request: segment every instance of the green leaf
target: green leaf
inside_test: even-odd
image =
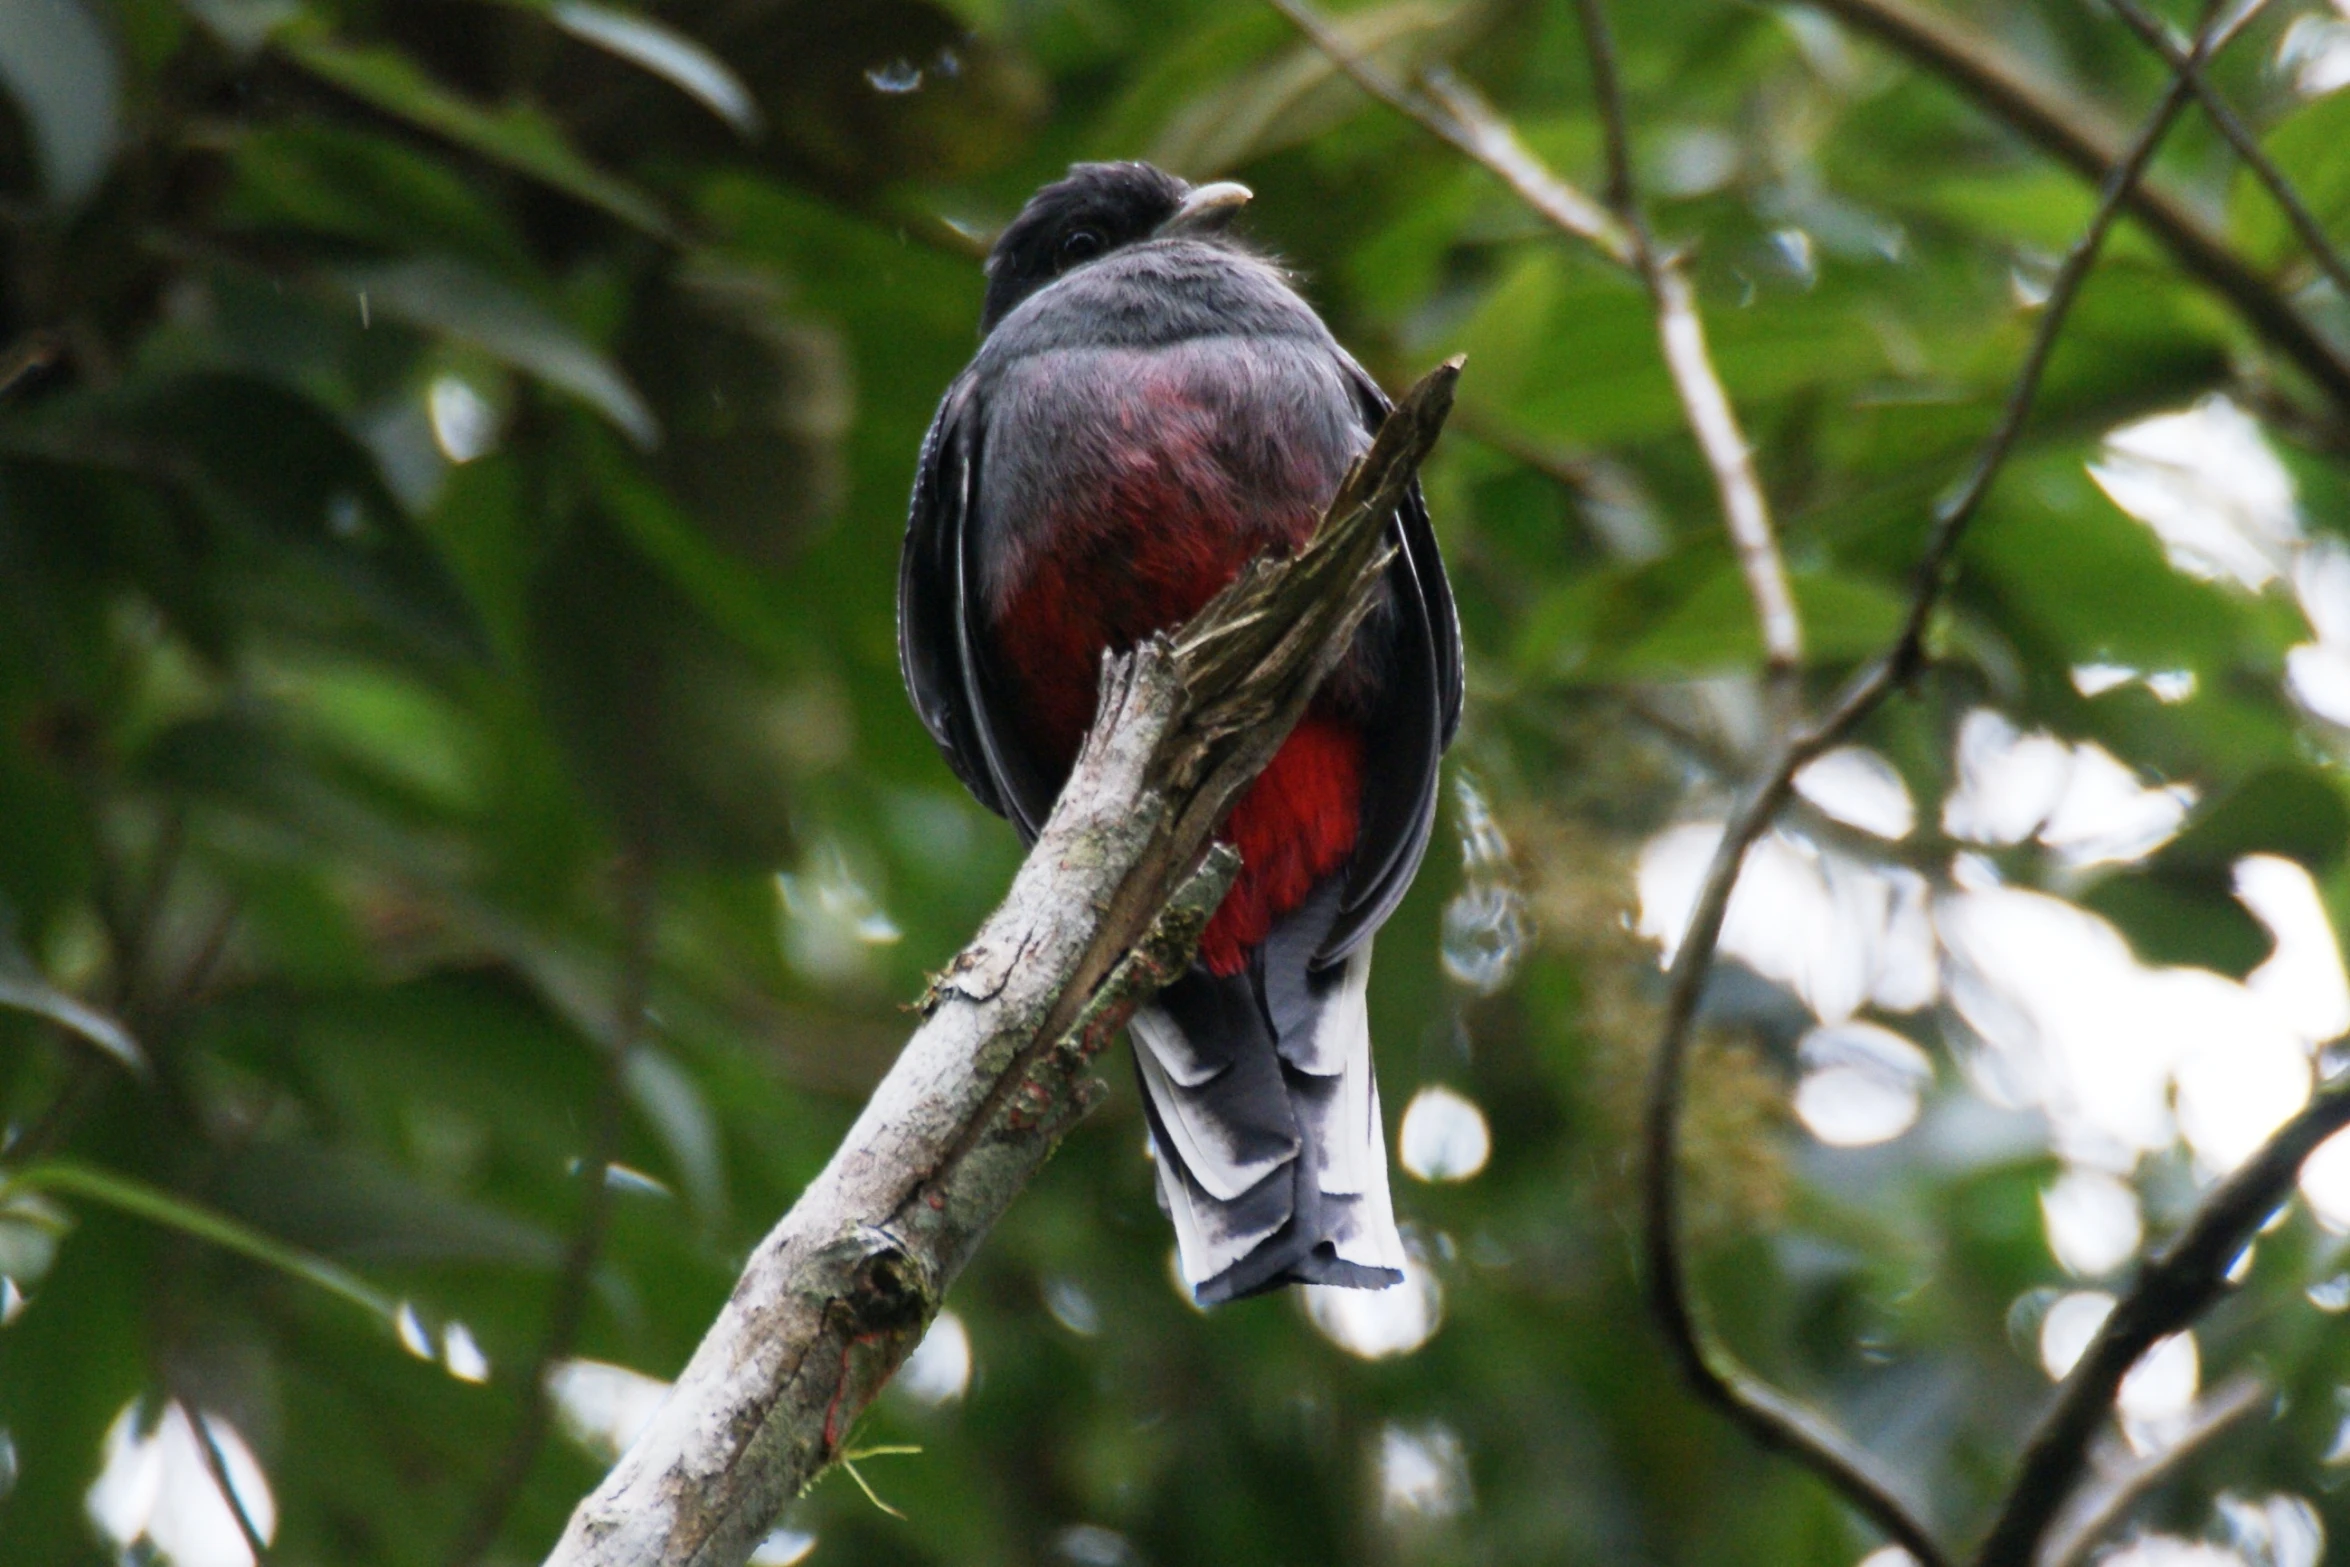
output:
[[[1795,572],[1788,579],[1804,624],[1807,659],[1828,665],[1872,656],[1889,644],[1906,610],[1906,595],[1885,583],[1831,572]],[[1718,668],[1725,631],[1751,662],[1761,657],[1753,603],[1743,574],[1733,567],[1717,575],[1624,654],[1627,671],[1648,667],[1664,670]]]
[[[2119,511],[2085,476],[2083,447],[2069,440],[2015,461],[1962,546],[1968,574],[1961,580],[1962,595],[1989,604],[1999,619],[2032,629],[2067,663],[2111,662],[2149,669],[2192,667],[2212,679],[2265,639],[2248,602],[2173,570],[2151,531]]]
[[[1290,46],[1259,66],[1183,104],[1149,150],[1152,160],[1203,178],[1299,144],[1363,110],[1364,96],[1318,48],[1292,39]],[[1351,12],[1333,25],[1349,47],[1390,75],[1406,75],[1415,60],[1439,53],[1442,34],[1456,29],[1468,8],[1434,5],[1425,0],[1391,0],[1383,6]]]
[[[764,589],[759,575],[712,544],[683,510],[607,440],[587,443],[588,466],[603,500],[627,536],[698,609],[744,646],[786,668],[795,663],[800,644]]]
[[[2155,866],[2193,867],[2214,872],[2230,871],[2237,859],[2256,854],[2271,854],[2298,861],[2321,880],[2342,861],[2350,842],[2350,810],[2333,775],[2313,767],[2276,767],[2256,774],[2202,812],[2155,860]]]
[[[2273,767],[2254,775],[2198,814],[2189,827],[2144,865],[2103,878],[2079,901],[2121,927],[2142,959],[2151,962],[2198,965],[2240,978],[2259,965],[2274,948],[2270,933],[2233,895],[2233,867],[2247,855],[2270,854],[2298,861],[2322,882],[2340,865],[2350,844],[2350,809],[2333,779],[2314,767]]]
[[[348,286],[390,317],[455,338],[592,405],[643,449],[658,445],[661,430],[654,413],[618,368],[562,321],[513,288],[461,262],[445,257],[427,257],[375,267],[352,269],[342,275]]]
[[[325,123],[297,123],[262,127],[237,140],[232,152],[237,180],[223,202],[222,215],[235,226],[276,230],[297,229],[391,253],[451,250],[511,275],[527,276],[533,263],[508,217],[446,162],[388,135]]]
[[[603,1057],[530,984],[575,1004],[600,1043],[612,1020],[610,964],[604,953],[532,952],[525,943],[549,940],[541,927],[460,910],[466,932],[494,962],[388,987],[362,982],[325,986],[297,998],[250,998],[215,1011],[205,1042],[242,1071],[285,1084],[335,1130],[334,1141],[291,1135],[255,1144],[228,1171],[216,1204],[280,1237],[340,1259],[458,1260],[537,1270],[560,1257],[560,1243],[546,1226],[570,1214],[578,1185],[564,1169],[576,1157],[602,1081]]]
[[[476,735],[463,714],[432,687],[374,663],[285,660],[272,669],[272,682],[292,728],[326,752],[356,764],[365,774],[393,783],[407,796],[449,816],[463,817],[480,805]]]
[[[1686,416],[1663,362],[1652,309],[1635,280],[1563,243],[1525,249],[1510,260],[1460,330],[1459,347],[1478,368],[1474,398],[1530,434],[1591,448],[1670,438],[1678,451],[1689,439]],[[1702,278],[1699,305],[1715,365],[1741,415],[1756,429],[1769,406],[1814,389],[1862,386],[1886,375],[1887,349],[1862,310],[1836,290],[1781,295],[1768,308],[1735,309],[1718,284]]]
[[[50,982],[23,947],[16,933],[17,911],[4,899],[0,899],[0,1006],[46,1019],[98,1048],[141,1077],[151,1071],[147,1057],[125,1025],[108,1011],[73,995]]]
[[[235,1253],[337,1296],[377,1316],[388,1328],[394,1323],[399,1303],[341,1266],[284,1243],[214,1211],[131,1178],[78,1163],[53,1161],[30,1166],[0,1181],[0,1199],[27,1192],[47,1192],[92,1201]]]
[[[220,1206],[245,1221],[313,1252],[378,1264],[450,1264],[543,1270],[554,1267],[562,1255],[559,1240],[544,1227],[424,1183],[388,1162],[351,1148],[290,1139],[256,1144],[229,1170],[219,1197]]]
[[[95,190],[111,164],[121,131],[121,68],[107,34],[80,0],[12,0],[0,6],[0,82],[16,100],[29,125],[42,178],[50,201],[60,207],[76,206]]]
[[[275,47],[299,67],[385,112],[445,138],[497,164],[540,181],[664,241],[675,237],[670,221],[651,197],[587,161],[571,146],[555,123],[536,109],[515,105],[496,111],[486,110],[434,81],[405,56],[389,49],[346,46],[312,34],[294,34],[280,38]]]
[[[119,401],[106,398],[77,411],[69,427],[101,444],[125,431],[171,455],[173,477],[226,536],[245,546],[243,590],[271,583],[281,590],[263,600],[283,624],[339,630],[358,614],[400,635],[411,646],[443,657],[470,659],[481,651],[481,632],[458,586],[388,492],[374,457],[320,405],[277,384],[250,376],[201,374],[136,385]]]
[[[2054,258],[2064,253],[2095,209],[2095,192],[2069,170],[2045,165],[1988,174],[1971,171],[1952,174],[1924,185],[1909,198],[1920,211],[1994,237],[2002,246],[2034,246]]]
[[[146,1075],[149,1070],[148,1058],[125,1026],[111,1014],[50,985],[12,941],[0,940],[0,1006],[42,1017],[90,1043],[136,1073]]]
[[[2336,91],[2309,102],[2263,138],[2263,147],[2321,226],[2341,246],[2350,227],[2350,121],[2350,93]],[[2230,194],[2230,224],[2251,251],[2274,264],[2299,253],[2299,241],[2270,196],[2248,172],[2239,171]]]
[[[549,12],[557,25],[572,36],[602,49],[666,81],[697,100],[746,139],[756,138],[762,130],[762,120],[750,91],[732,69],[694,39],[647,16],[584,0],[557,0]]]
[[[2110,875],[2079,898],[2081,906],[2106,918],[2124,933],[2137,956],[2146,963],[2202,967],[2242,980],[2264,961],[2275,946],[2269,932],[2231,894],[2227,879],[2199,873],[2154,871]]]
[[[1709,539],[1662,561],[1594,573],[1549,596],[1527,615],[1516,651],[1526,672],[1600,682],[1709,674],[1759,665],[1763,651],[1744,577],[1716,540]],[[1789,579],[1805,625],[1807,657],[1827,665],[1863,658],[1883,649],[1899,625],[1906,601],[1895,589],[1868,579],[1828,572],[1804,572]]]
[[[144,1391],[155,1347],[147,1312],[156,1282],[156,1232],[110,1212],[92,1212],[78,1225],[21,1317],[0,1331],[0,1425],[13,1432],[12,1454],[22,1464],[0,1516],[0,1553],[12,1561],[62,1564],[114,1560],[96,1552],[84,1499],[97,1468],[103,1434],[125,1405]]]
[[[625,1085],[631,1102],[660,1136],[695,1207],[705,1214],[715,1213],[723,1201],[724,1183],[718,1128],[708,1104],[692,1077],[670,1056],[647,1044],[639,1044],[630,1054],[625,1069]]]

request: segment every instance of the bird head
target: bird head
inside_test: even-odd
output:
[[[1156,238],[1211,235],[1220,232],[1252,195],[1245,186],[1226,181],[1194,186],[1145,162],[1074,164],[1067,176],[1040,189],[999,237],[986,264],[988,283],[981,323],[983,336],[1030,295],[1066,273],[1128,245]]]

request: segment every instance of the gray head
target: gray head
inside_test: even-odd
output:
[[[998,239],[986,264],[988,283],[980,328],[984,336],[1027,297],[1065,274],[1127,245],[1176,234],[1196,238],[1220,233],[1252,193],[1238,183],[1220,182],[1196,187],[1145,162],[1074,164],[1065,178],[1040,188]]]

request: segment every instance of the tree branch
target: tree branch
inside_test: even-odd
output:
[[[858,1417],[921,1337],[957,1272],[1064,1133],[1101,1096],[1090,1067],[1136,1006],[1182,970],[1238,863],[1212,840],[1230,806],[1280,745],[1374,601],[1389,558],[1388,519],[1443,426],[1458,361],[1425,377],[1403,400],[1333,501],[1314,540],[1289,560],[1256,562],[1179,633],[1107,661],[1096,720],[1053,813],[1001,907],[930,989],[923,1022],[824,1170],[755,1251],[734,1291],[648,1430],[577,1510],[549,1561],[555,1567],[729,1567],[744,1560],[782,1507],[836,1458]]]
[[[1635,264],[1632,238],[1615,213],[1549,169],[1518,137],[1513,127],[1448,72],[1424,72],[1423,81],[1433,98],[1397,82],[1356,51],[1304,0],[1269,0],[1331,64],[1369,95],[1390,106],[1495,175],[1542,218],[1566,234],[1595,246],[1606,258],[1630,270]]]
[[[1906,0],[1816,0],[1820,7],[1952,83],[1988,112],[2091,180],[2105,181],[2125,155],[2121,137],[2109,124],[2080,106],[2076,95],[2048,84],[1995,43],[1954,20]],[[2178,197],[2157,185],[2132,184],[2128,210],[2186,271],[2227,302],[2258,334],[2320,386],[2337,406],[2350,415],[2350,359],[2329,342],[2271,281]]]
[[[197,1439],[200,1454],[217,1493],[228,1509],[256,1567],[266,1567],[269,1557],[268,1542],[249,1513],[244,1499],[237,1489],[225,1456],[211,1427],[208,1415],[195,1401],[174,1396]]]
[[[2115,14],[2175,72],[2185,74],[2206,116],[2276,203],[2314,263],[2327,275],[2343,300],[2350,301],[2350,266],[2284,173],[2267,154],[2256,137],[2161,22],[2137,0],[2106,0]]]
[[[1345,76],[1491,172],[1542,218],[1642,279],[1656,312],[1661,352],[1693,436],[1713,476],[1728,532],[1756,611],[1767,661],[1774,669],[1793,670],[1802,660],[1800,621],[1771,527],[1767,502],[1732,404],[1710,358],[1700,316],[1679,255],[1658,247],[1639,206],[1630,170],[1627,127],[1604,18],[1586,4],[1585,31],[1591,42],[1595,89],[1608,144],[1610,180],[1604,207],[1553,172],[1519,138],[1513,126],[1463,80],[1440,68],[1423,72],[1420,92],[1396,82],[1356,52],[1302,0],[1270,0]]]
[[[1640,206],[1632,167],[1629,129],[1611,35],[1600,0],[1579,0],[1578,5],[1606,147],[1609,203],[1633,241],[1633,263],[1647,287],[1656,311],[1662,354],[1694,436],[1712,472],[1728,532],[1756,611],[1767,663],[1773,670],[1792,671],[1801,665],[1801,624],[1777,547],[1752,453],[1709,353],[1694,296],[1679,254],[1661,250]]]
[[[2350,1123],[2350,1076],[2329,1082],[2249,1160],[2207,1194],[2177,1238],[2144,1265],[2036,1425],[2002,1509],[1975,1556],[1976,1567],[2027,1567],[2081,1475],[2091,1438],[2110,1410],[2123,1378],[2154,1342],[2189,1325],[2225,1292],[2228,1272],[2255,1233],[2287,1198],[2304,1160],[2326,1138]]]
[[[2034,1567],[2076,1567],[2138,1501],[2165,1482],[2202,1448],[2268,1402],[2275,1391],[2257,1374],[2239,1373],[2208,1392],[2188,1414],[2186,1426],[2167,1445],[2141,1458],[2116,1437],[2100,1442],[2091,1462],[2100,1472],[2100,1484],[2078,1491],[2050,1525]]]
[[[1789,733],[1727,824],[1669,971],[1665,1016],[1653,1062],[1646,1123],[1645,1250],[1651,1308],[1692,1386],[1758,1441],[1793,1456],[1834,1488],[1927,1567],[1950,1560],[1925,1525],[1876,1472],[1871,1459],[1821,1417],[1752,1377],[1702,1326],[1683,1259],[1678,1171],[1682,1085],[1699,1000],[1746,853],[1787,803],[1799,770],[1844,739],[1924,662],[1927,628],[1943,593],[1953,551],[2020,436],[2053,348],[2110,229],[2191,91],[2180,76],[2126,154],[2107,175],[2094,218],[2066,257],[2044,307],[2037,332],[2003,409],[1962,486],[1940,510],[1922,553],[1907,615],[1891,648],[1850,682],[1825,715]],[[2198,39],[2193,59],[2205,61],[2232,30],[2211,22]]]

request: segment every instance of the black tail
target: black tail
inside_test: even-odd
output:
[[[1384,1131],[1372,1066],[1365,991],[1370,967],[1369,943],[1318,975],[1308,971],[1310,925],[1326,926],[1336,900],[1318,896],[1274,932],[1244,973],[1219,978],[1196,966],[1135,1016],[1131,1029],[1162,1196],[1176,1230],[1183,1274],[1201,1305],[1218,1305],[1291,1282],[1381,1289],[1402,1280],[1403,1253],[1387,1189]]]

